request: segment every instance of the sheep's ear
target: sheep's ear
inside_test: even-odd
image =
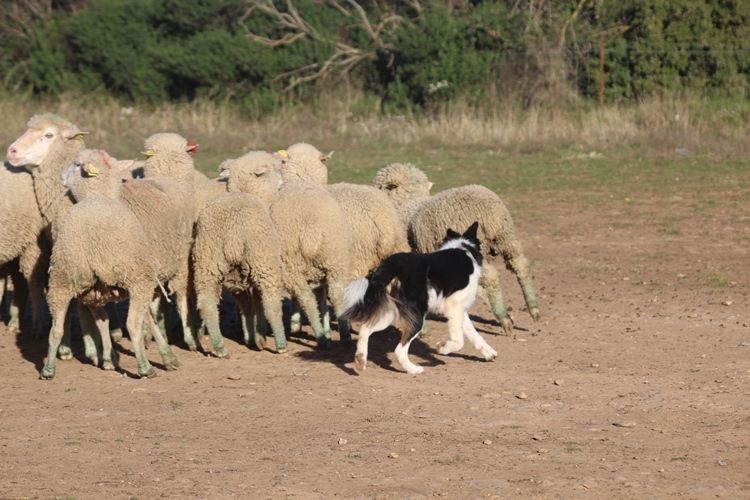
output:
[[[62,130],[61,134],[64,140],[68,141],[70,140],[83,139],[84,136],[88,134],[88,133],[80,130],[76,128],[67,128]]]
[[[464,233],[463,236],[471,241],[477,241],[478,221],[475,221]]]
[[[320,158],[320,161],[324,163],[333,157],[334,151],[332,151],[327,154],[322,154]]]
[[[427,187],[428,192],[431,190],[434,184],[431,182],[428,183],[428,189]]]
[[[100,172],[99,170],[94,164],[90,163],[86,163],[82,168],[82,169],[85,173],[87,177],[96,177]]]
[[[275,154],[281,157],[281,158],[285,160],[289,159],[289,154],[287,150],[283,149],[275,151]]]
[[[456,239],[462,237],[460,236],[462,235],[450,228],[448,228],[446,232],[446,235],[445,240],[451,240]]]

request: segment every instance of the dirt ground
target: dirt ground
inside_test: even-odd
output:
[[[503,334],[480,301],[474,309],[478,329],[500,354],[492,364],[479,360],[468,345],[459,355],[439,356],[432,347],[445,333],[445,323],[430,321],[428,336],[413,345],[413,359],[428,368],[422,376],[409,376],[391,368],[397,333],[390,331],[371,337],[370,364],[361,376],[353,372],[352,351],[340,346],[318,353],[309,338],[293,338],[288,355],[251,351],[230,339],[231,360],[210,358],[176,347],[182,368],[147,380],[132,378],[136,366],[126,339],[121,346],[122,373],[105,372],[79,360],[60,362],[54,381],[37,380],[46,346],[23,335],[0,334],[0,498],[303,498],[356,497],[364,498],[485,497],[577,498],[750,497],[750,257],[750,203],[747,189],[731,188],[715,193],[698,187],[675,196],[648,195],[579,197],[537,194],[509,203],[534,270],[543,317],[537,324],[524,312],[519,288],[509,273],[504,273],[507,302],[515,308],[516,339]]]

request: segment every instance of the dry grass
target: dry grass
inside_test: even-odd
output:
[[[230,105],[202,102],[125,107],[113,99],[95,96],[83,98],[64,97],[53,100],[41,101],[22,96],[0,95],[0,112],[5,118],[5,126],[0,132],[0,143],[7,145],[23,130],[29,117],[37,112],[55,112],[66,117],[91,133],[88,144],[108,150],[116,156],[133,157],[139,152],[144,138],[157,131],[176,131],[202,144],[201,168],[208,171],[222,159],[252,149],[281,147],[302,140],[331,148],[363,147],[370,143],[383,147],[405,148],[480,146],[509,154],[535,152],[559,148],[573,148],[588,151],[632,150],[641,157],[683,151],[737,155],[750,152],[750,104],[744,101],[720,102],[688,98],[655,99],[630,106],[612,106],[600,112],[585,103],[553,109],[523,109],[498,102],[481,111],[459,103],[429,116],[380,116],[362,94],[354,93],[343,99],[322,98],[316,105],[298,106],[259,120],[250,120],[237,113]]]

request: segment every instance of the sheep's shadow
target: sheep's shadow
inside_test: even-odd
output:
[[[330,362],[346,373],[352,375],[359,373],[351,367],[354,357],[356,342],[346,344],[334,341],[330,349],[317,348],[314,337],[308,335],[298,336],[290,338],[290,341],[306,346],[314,346],[311,350],[298,352],[297,357],[311,362]],[[401,334],[397,328],[391,326],[382,331],[373,333],[369,338],[368,353],[368,361],[381,368],[395,372],[401,372],[401,370],[395,367],[388,354],[392,352],[400,340]],[[423,361],[419,365],[431,367],[446,364],[443,360],[437,358],[429,345],[418,337],[411,343],[409,351],[410,356],[417,357]]]

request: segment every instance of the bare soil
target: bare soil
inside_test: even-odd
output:
[[[60,363],[54,381],[37,380],[46,343],[0,331],[0,498],[325,498],[334,497],[417,498],[441,496],[452,498],[506,497],[577,498],[750,497],[750,257],[750,195],[737,187],[712,192],[698,186],[675,195],[531,194],[512,198],[509,204],[534,269],[543,318],[535,324],[525,312],[518,285],[506,272],[506,300],[515,308],[516,338],[504,335],[479,300],[473,309],[478,329],[500,354],[495,363],[482,362],[467,345],[461,354],[440,357],[433,347],[445,335],[445,323],[430,320],[428,336],[413,344],[412,357],[427,369],[416,378],[392,369],[392,351],[398,336],[392,329],[371,338],[371,364],[361,376],[353,372],[353,351],[338,345],[326,352],[317,351],[309,337],[293,338],[288,355],[252,351],[230,339],[231,359],[217,359],[175,348],[182,368],[147,380],[134,379],[135,362],[126,339],[121,344],[121,373],[103,371],[79,359]],[[157,351],[150,349],[150,357],[159,369]]]

